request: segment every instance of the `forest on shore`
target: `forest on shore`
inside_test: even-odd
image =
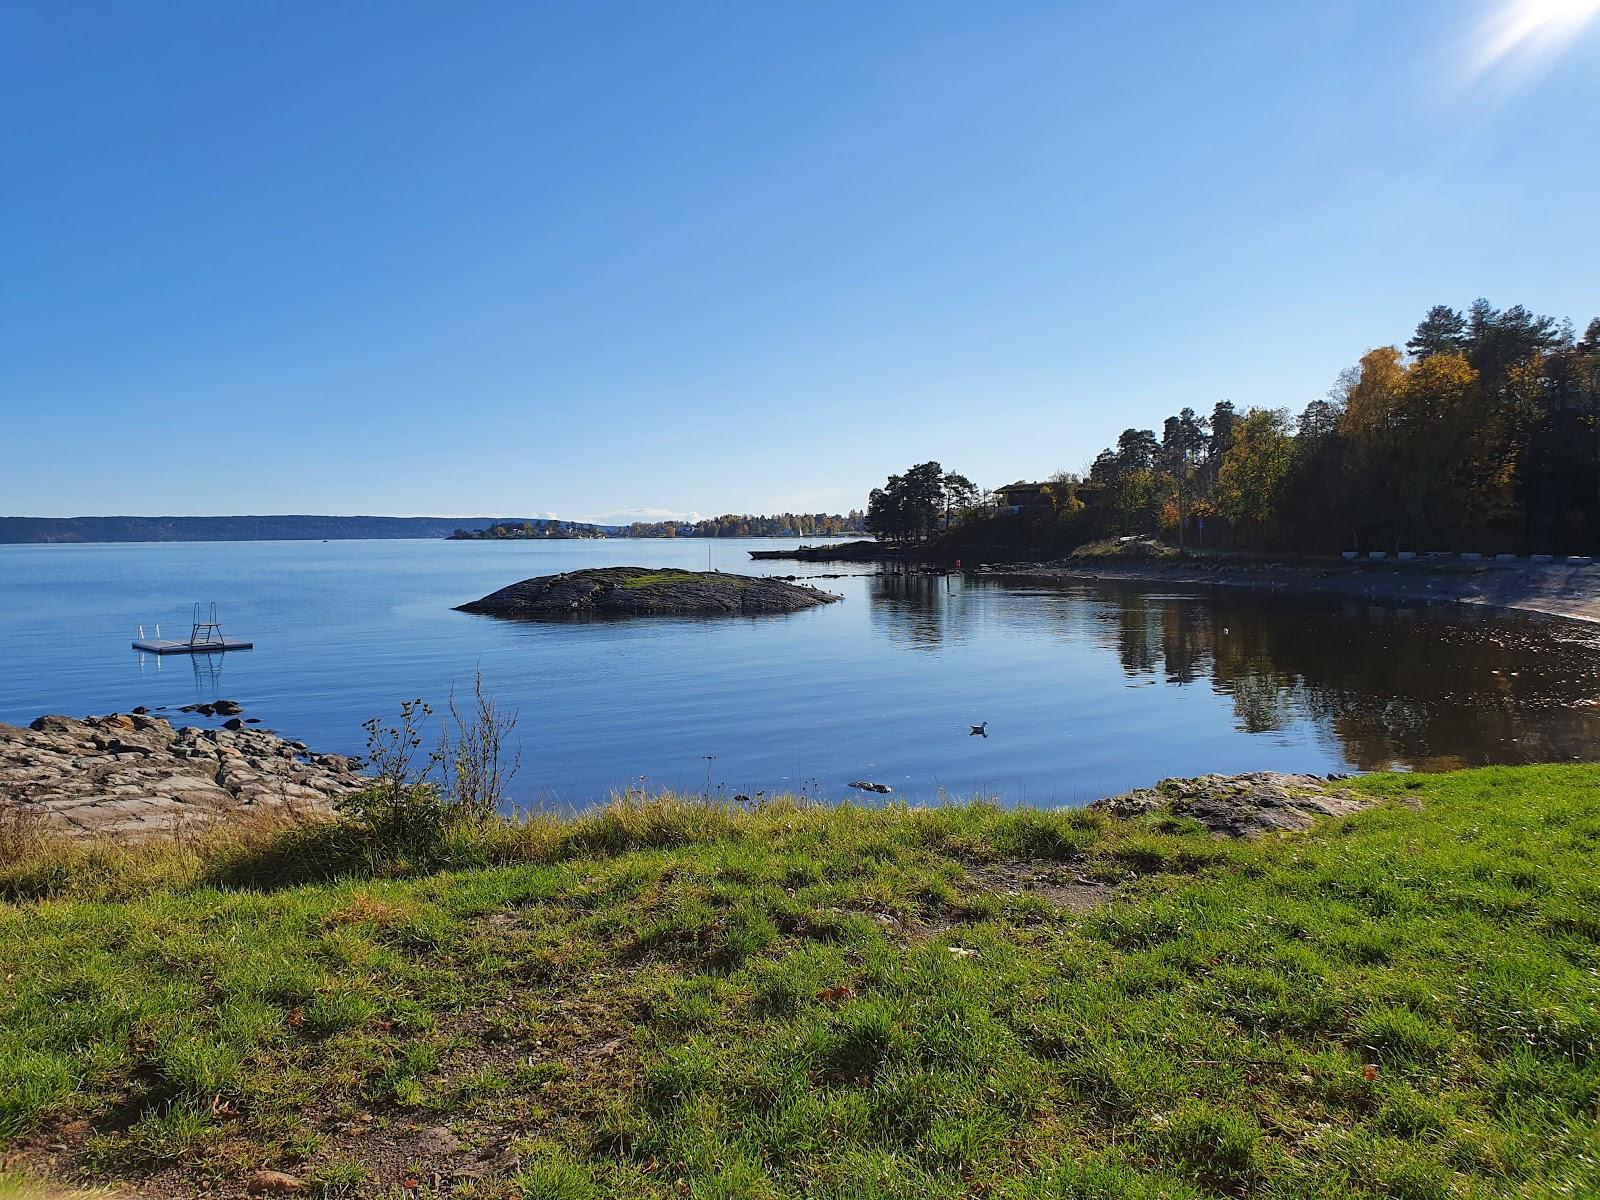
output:
[[[1587,553],[1600,550],[1600,317],[1578,335],[1571,324],[1517,305],[1500,311],[1481,298],[1462,311],[1441,304],[1430,309],[1404,344],[1372,348],[1296,416],[1287,407],[1238,408],[1224,399],[1204,414],[1186,406],[1156,430],[1128,428],[1082,472],[1061,471],[1039,485],[1017,485],[986,493],[934,463],[920,464],[872,492],[866,528],[890,540],[1016,543],[1054,550],[1109,536],[1154,535],[1183,547],[1309,552],[1382,550]]]
[[[599,538],[815,537],[865,533],[865,513],[854,510],[845,515],[821,513],[786,513],[771,515],[730,514],[693,520],[672,519],[655,522],[636,522],[625,525],[598,525],[552,519],[515,522],[498,522],[480,530],[457,529],[450,535],[453,540],[501,540]]]
[[[865,532],[865,513],[853,510],[847,514],[807,513],[785,513],[770,515],[728,514],[693,521],[679,520],[628,524],[616,536],[631,537],[731,537],[834,536]]]

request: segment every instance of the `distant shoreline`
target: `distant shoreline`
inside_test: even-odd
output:
[[[408,517],[365,515],[278,514],[209,516],[152,516],[0,517],[0,544],[12,545],[192,542],[443,539],[462,527],[507,520],[493,517]]]
[[[392,540],[599,540],[638,537],[667,539],[666,533],[637,533],[632,525],[603,525],[546,518],[459,517],[298,514],[269,515],[20,517],[0,515],[0,545],[53,545],[212,542]],[[859,532],[797,534],[793,531],[728,535],[679,531],[676,536],[699,541],[732,540],[734,536],[766,539],[860,537]],[[493,535],[489,530],[516,526],[533,532],[514,537]]]
[[[1526,561],[1498,563],[1372,562],[1267,563],[1185,558],[1177,561],[1064,560],[1037,564],[989,565],[982,573],[1024,578],[1121,581],[1435,604],[1453,603],[1529,612],[1600,625],[1600,567],[1534,563]]]

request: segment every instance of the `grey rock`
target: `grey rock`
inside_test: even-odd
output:
[[[229,814],[267,810],[305,819],[330,817],[337,802],[367,784],[356,761],[337,755],[300,755],[293,745],[264,730],[175,729],[164,719],[141,714],[114,714],[84,719],[48,714],[24,729],[0,723],[0,818],[13,809],[41,818],[48,826],[75,836],[143,837],[169,835],[177,830],[228,818]]]
[[[1335,786],[1336,782],[1319,776],[1258,772],[1233,776],[1209,775],[1188,779],[1164,779],[1153,788],[1140,789],[1098,801],[1090,807],[1126,818],[1156,811],[1166,811],[1197,820],[1217,836],[1250,838],[1270,833],[1308,829],[1317,818],[1350,815],[1367,806],[1367,799]]]
[[[717,572],[696,572],[644,567],[613,567],[527,579],[460,607],[458,611],[521,619],[654,616],[747,616],[790,613],[836,601],[839,596],[774,578],[746,576]]]
[[[452,1154],[460,1150],[460,1142],[450,1129],[442,1126],[436,1126],[423,1129],[417,1135],[417,1141],[421,1148],[433,1154]]]

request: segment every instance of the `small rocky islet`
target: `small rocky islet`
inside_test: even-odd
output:
[[[819,589],[771,577],[627,566],[583,570],[523,580],[475,601],[457,607],[457,611],[516,619],[657,616],[755,616],[793,613],[837,601],[840,597]]]

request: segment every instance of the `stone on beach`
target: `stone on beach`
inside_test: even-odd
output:
[[[1217,836],[1249,838],[1277,832],[1306,830],[1319,817],[1351,815],[1367,806],[1368,801],[1337,785],[1337,781],[1313,775],[1254,772],[1234,776],[1208,775],[1186,779],[1164,779],[1155,786],[1096,801],[1091,807],[1124,818],[1162,810],[1197,820]]]

